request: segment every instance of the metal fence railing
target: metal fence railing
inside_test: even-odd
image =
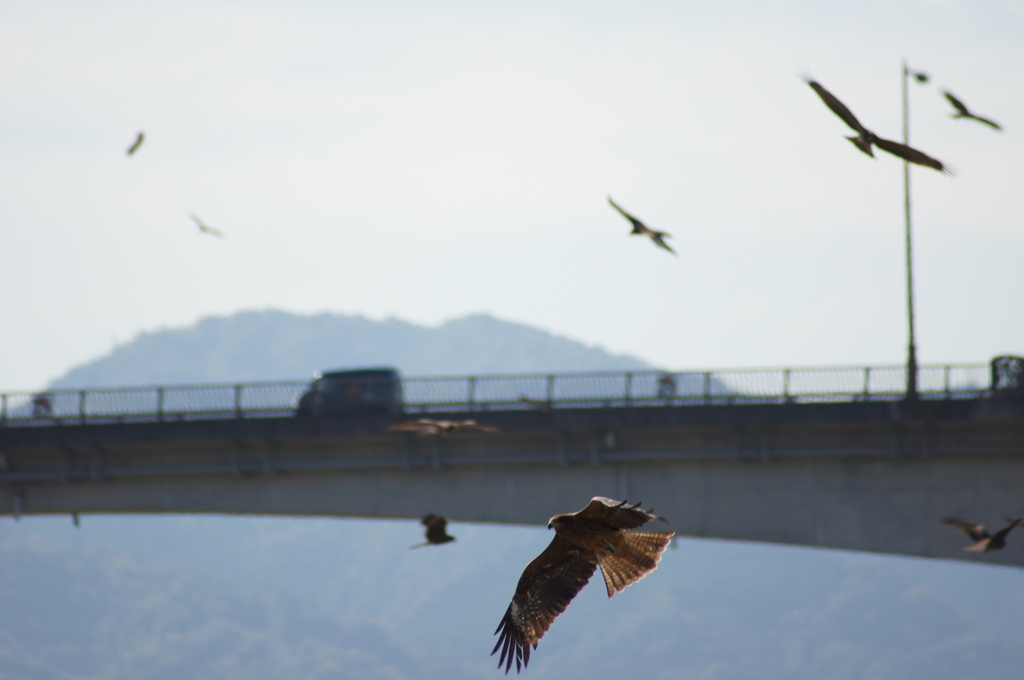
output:
[[[671,406],[702,404],[774,403],[902,399],[906,386],[906,366],[814,368],[738,369],[693,372],[638,371],[593,373],[406,378],[401,380],[404,410],[413,414],[446,411],[545,409],[576,407]],[[307,381],[58,390],[0,393],[0,424],[8,426],[71,423],[143,422],[171,420],[279,417],[294,416],[298,399],[310,387]],[[989,364],[921,365],[917,378],[920,399],[957,399],[983,397],[991,393],[991,374]]]

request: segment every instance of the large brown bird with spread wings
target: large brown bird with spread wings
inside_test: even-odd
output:
[[[975,543],[964,548],[964,550],[976,552],[987,552],[1004,548],[1007,536],[1024,518],[1024,516],[1008,521],[1010,522],[994,534],[989,534],[985,526],[956,518],[945,518],[943,523],[961,531],[970,537]]]
[[[518,671],[528,664],[531,648],[535,648],[555,619],[588,582],[597,567],[601,567],[609,598],[654,571],[674,532],[626,533],[661,517],[639,508],[639,503],[632,506],[603,497],[594,497],[585,508],[577,512],[553,516],[547,525],[557,533],[547,548],[525,568],[510,604],[495,633],[500,636],[491,655],[501,650],[498,667],[504,665],[507,674],[514,660]]]
[[[1002,130],[1001,126],[993,120],[979,116],[971,112],[964,103],[948,91],[942,91],[945,97],[957,111],[951,117],[958,118],[966,118],[975,120],[987,125],[997,130]]]
[[[664,237],[671,237],[668,233],[651,229],[638,219],[625,211],[608,196],[608,203],[632,224],[632,228],[631,235],[643,235],[648,237],[657,245],[675,255],[675,251],[664,241]]]
[[[880,137],[863,126],[844,104],[818,82],[805,76],[804,81],[816,92],[826,105],[852,129],[859,134],[847,137],[861,151],[873,157],[872,145],[912,163],[935,169],[946,174],[952,174],[948,168],[941,162],[914,148],[907,145]]]
[[[423,517],[421,522],[426,528],[425,536],[427,540],[409,547],[416,548],[428,545],[440,545],[457,540],[454,537],[447,534],[446,529],[447,522],[446,518],[439,516],[430,514]]]

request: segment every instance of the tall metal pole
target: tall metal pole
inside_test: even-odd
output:
[[[906,283],[909,333],[907,367],[906,400],[916,400],[918,396],[917,383],[917,364],[915,338],[914,307],[912,264],[911,217],[910,186],[910,176],[909,163],[905,160],[903,165],[906,268]],[[905,58],[902,64],[902,102],[903,124],[903,143],[909,146],[909,129],[908,88],[907,84],[909,73]]]

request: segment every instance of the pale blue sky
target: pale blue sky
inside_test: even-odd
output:
[[[797,76],[809,71],[882,137],[900,139],[900,59],[933,74],[931,85],[911,85],[912,144],[956,168],[955,179],[917,166],[912,170],[919,358],[922,362],[983,362],[1000,353],[1024,354],[1024,190],[1024,3],[908,0],[845,6],[815,2],[477,3],[289,3],[185,2],[162,6],[126,2],[5,4],[0,9],[0,287],[0,391],[34,388],[145,330],[189,324],[204,316],[261,308],[387,316],[431,324],[481,310],[676,369],[904,362],[906,343],[901,162],[884,153],[872,161],[842,139],[849,131]],[[670,232],[678,259],[635,236],[604,200],[608,193],[650,226]],[[943,87],[1006,127],[1003,133],[949,117]],[[229,235],[224,241],[197,233],[190,212]],[[140,129],[148,139],[133,159],[124,152]]]

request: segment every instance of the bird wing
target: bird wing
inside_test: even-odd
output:
[[[943,523],[956,529],[966,534],[973,540],[978,541],[989,538],[989,534],[983,525],[977,524],[957,518],[945,518]]]
[[[944,96],[952,105],[955,108],[962,114],[968,116],[972,115],[964,103],[948,91],[942,91]]]
[[[612,198],[608,195],[607,199],[610,205],[624,217],[631,222],[635,230],[641,231],[641,233],[649,231],[647,227],[639,220],[627,212],[614,202]]]
[[[640,532],[623,532],[613,553],[597,553],[599,564],[605,581],[608,597],[611,598],[616,592],[620,592],[630,585],[637,582],[656,569],[662,554],[668,545],[675,532],[644,533]]]
[[[498,432],[502,431],[502,428],[495,426],[480,423],[474,420],[468,420],[453,424],[457,428],[469,428],[487,431]]]
[[[819,83],[811,79],[805,78],[805,82],[816,92],[826,105],[852,129],[860,133],[868,132],[866,129],[845,105]]]
[[[529,663],[530,646],[535,647],[557,617],[588,582],[597,567],[597,562],[593,553],[582,550],[556,535],[547,548],[525,568],[508,609],[495,632],[499,637],[492,654],[501,649],[498,667],[505,665],[505,673],[509,671],[514,659],[518,671]]]
[[[666,237],[671,237],[671,235],[665,232],[655,231],[652,230],[648,235],[655,244],[675,255],[676,255],[675,251],[662,239]]]
[[[952,174],[952,172],[940,161],[922,152],[907,145],[897,142],[880,138],[876,138],[875,143],[878,147],[909,162],[935,169],[946,174]]]
[[[993,120],[976,115],[971,114],[970,118],[971,118],[989,126],[997,130],[1002,130],[1002,126]]]
[[[424,419],[412,421],[392,425],[389,429],[392,431],[436,432],[440,429],[439,422]]]
[[[216,236],[223,238],[226,237],[224,233],[214,228],[209,227],[202,222],[195,214],[191,214],[190,217],[196,224],[201,231]]]
[[[1018,517],[992,535],[991,540],[996,543],[1000,543],[1004,541],[1007,534],[1021,522],[1024,517]]]
[[[139,132],[135,140],[129,148],[128,147],[127,154],[128,156],[132,156],[138,149],[144,141],[144,134],[141,132]]]
[[[644,525],[654,519],[664,519],[653,513],[645,511],[639,508],[640,502],[630,507],[626,500],[617,501],[604,497],[594,497],[586,507],[574,514],[581,516],[598,519],[611,526],[621,530],[635,529]]]

